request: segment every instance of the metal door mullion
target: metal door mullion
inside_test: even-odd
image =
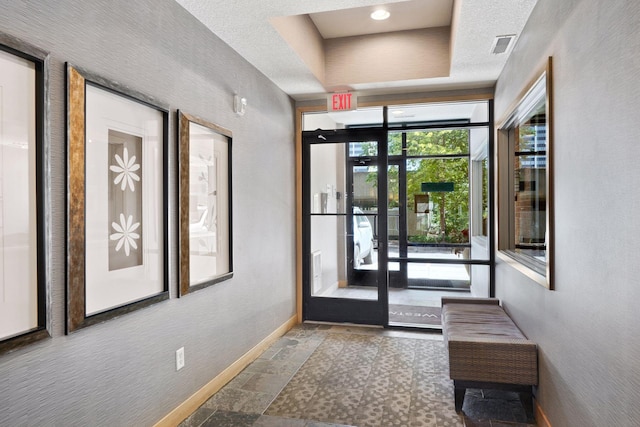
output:
[[[490,265],[492,261],[488,260],[483,260],[465,259],[461,260],[455,259],[450,259],[434,258],[430,259],[422,258],[411,258],[393,257],[389,257],[388,260],[390,262],[397,262],[409,264],[439,264],[472,265]]]

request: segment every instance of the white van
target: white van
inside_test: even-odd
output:
[[[353,230],[354,252],[354,268],[359,268],[361,264],[370,264],[374,261],[372,260],[373,250],[373,230],[370,222],[368,218],[360,208],[354,206],[353,211]]]

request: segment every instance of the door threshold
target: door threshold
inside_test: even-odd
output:
[[[383,329],[384,327],[380,325],[361,324],[348,322],[332,322],[324,321],[304,320],[303,323],[306,324],[314,324],[332,326],[358,327],[369,328],[379,329]]]
[[[468,288],[445,287],[440,287],[432,286],[434,287],[426,286],[407,286],[409,287],[403,289],[419,290],[430,291],[448,291],[464,293],[470,293],[470,289]]]
[[[408,323],[394,322],[389,324],[387,328],[392,329],[402,330],[415,331],[428,332],[436,334],[442,334],[442,325],[429,325]]]

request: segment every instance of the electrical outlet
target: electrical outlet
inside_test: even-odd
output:
[[[184,347],[182,347],[177,350],[176,351],[176,371],[177,371],[183,368],[185,364],[185,362]]]

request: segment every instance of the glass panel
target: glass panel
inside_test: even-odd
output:
[[[356,248],[359,239],[368,239],[371,234],[364,235],[366,228],[358,228],[359,223],[364,227],[369,220],[366,215],[324,215],[311,217],[311,254],[309,276],[311,287],[311,295],[315,297],[324,297],[377,300],[377,288],[376,273],[366,271],[365,265],[375,265],[373,261],[373,246],[370,240],[367,254],[361,253],[359,258],[363,267],[360,271],[353,268],[355,264],[354,256],[358,255]],[[351,226],[358,231],[359,235],[347,233],[347,220],[352,220]],[[372,233],[369,227],[368,233]],[[368,256],[369,260],[365,261]]]
[[[369,164],[353,166],[353,189],[352,202],[354,209],[354,213],[358,213],[354,208],[359,208],[362,212],[374,215],[377,214],[377,204],[378,200],[377,189],[377,181],[378,175],[377,166]]]
[[[396,325],[407,325],[425,328],[441,328],[441,298],[446,297],[466,298],[475,297],[489,297],[489,266],[481,265],[465,266],[441,264],[413,264],[410,275],[414,277],[410,282],[410,287],[405,289],[389,288],[389,323]],[[465,280],[468,276],[473,279],[473,285],[465,287]],[[431,287],[419,286],[429,284],[438,285],[438,287]]]
[[[400,204],[399,175],[399,166],[395,165],[390,165],[388,168],[388,231],[389,247],[395,246],[397,249],[400,230],[400,217],[399,208]]]
[[[402,138],[403,132],[388,132],[388,156],[399,156],[403,154]]]
[[[314,144],[310,146],[310,184],[311,214],[325,214],[346,213],[345,193],[349,197],[346,170],[345,148],[349,150],[349,156],[355,155],[359,157],[352,169],[352,203],[367,213],[374,213],[377,205],[377,167],[371,157],[362,157],[363,148],[371,152],[377,151],[377,144],[373,142],[352,142],[347,144],[343,143],[332,143]]]
[[[469,245],[469,206],[468,158],[423,159],[407,159],[407,226],[408,242],[415,244],[434,244],[454,247]]]
[[[547,131],[550,119],[547,112],[547,100],[553,95],[548,91],[547,70],[534,83],[511,113],[498,135],[500,144],[508,144],[508,150],[498,150],[502,169],[512,171],[504,181],[500,180],[500,199],[508,203],[498,203],[505,211],[500,213],[500,217],[508,218],[508,221],[500,221],[499,234],[499,250],[503,250],[519,263],[541,275],[546,277],[546,281],[536,280],[543,286],[553,290],[552,278],[548,274],[550,270],[548,266],[549,246],[553,241],[548,218],[553,214],[549,210],[550,182],[547,168],[550,163],[551,145]]]
[[[477,237],[488,238],[489,206],[489,178],[488,143],[488,128],[479,128],[477,129],[472,129],[470,134],[471,142],[471,151],[473,160],[471,166],[472,168],[471,172],[472,180],[471,184],[472,192],[472,215],[471,234]]]
[[[353,142],[349,143],[349,157],[368,157],[377,156],[378,152],[378,147],[376,141],[371,141],[369,142]]]
[[[378,218],[377,211],[377,177],[378,179],[377,167],[368,165],[370,166],[353,166],[353,216],[352,220],[353,238],[353,268],[357,270],[377,270],[377,240],[378,236],[377,223]]]
[[[475,102],[435,103],[425,104],[397,105],[389,107],[388,122],[391,127],[407,124],[432,123],[434,122],[465,123],[484,123],[488,122],[488,101],[477,101]]]
[[[407,132],[407,156],[431,156],[461,154],[469,154],[469,129],[452,129],[450,130],[435,130]]]
[[[479,235],[486,237],[488,237],[489,204],[489,163],[487,158],[484,158],[481,162],[480,166],[482,171],[481,184],[481,191],[482,195],[481,206],[481,226],[479,231]]]
[[[319,129],[329,130],[342,129],[353,126],[363,127],[367,126],[371,127],[382,126],[383,120],[383,111],[382,107],[375,107],[371,108],[362,108],[352,111],[330,112],[303,113],[303,131],[313,131]]]
[[[38,229],[36,213],[37,208],[36,177],[36,154],[38,150],[36,134],[36,67],[32,62],[0,50],[0,340],[26,332],[39,326],[38,315],[38,267],[37,252],[38,248],[37,235]]]
[[[517,252],[525,252],[544,261],[546,224],[546,170],[544,164],[546,159],[542,156],[516,156],[515,161],[515,236],[515,247]]]
[[[373,215],[365,215],[359,208],[355,207],[352,219],[353,233],[353,268],[357,270],[377,270],[377,235],[376,237],[373,223],[371,219],[376,217]]]
[[[515,221],[515,250],[535,257],[545,262],[546,218],[546,145],[547,141],[546,132],[546,115],[544,103],[542,99],[536,106],[528,118],[515,129],[517,133],[516,148],[514,163]]]
[[[344,196],[346,191],[345,148],[345,144],[340,143],[326,144],[315,144],[310,146],[310,164],[309,168],[310,180],[311,213],[315,214],[334,213],[346,213],[345,200]]]
[[[457,290],[468,290],[470,287],[470,275],[471,265],[430,263],[408,263],[408,283],[410,288],[437,288]],[[450,249],[442,248],[437,252],[432,249],[426,253],[419,250],[416,252],[410,252],[409,258],[420,258],[457,259],[456,255]]]
[[[189,254],[189,274],[191,286],[202,283],[225,274],[231,271],[229,248],[229,172],[228,168],[229,150],[229,138],[210,128],[189,122]]]

